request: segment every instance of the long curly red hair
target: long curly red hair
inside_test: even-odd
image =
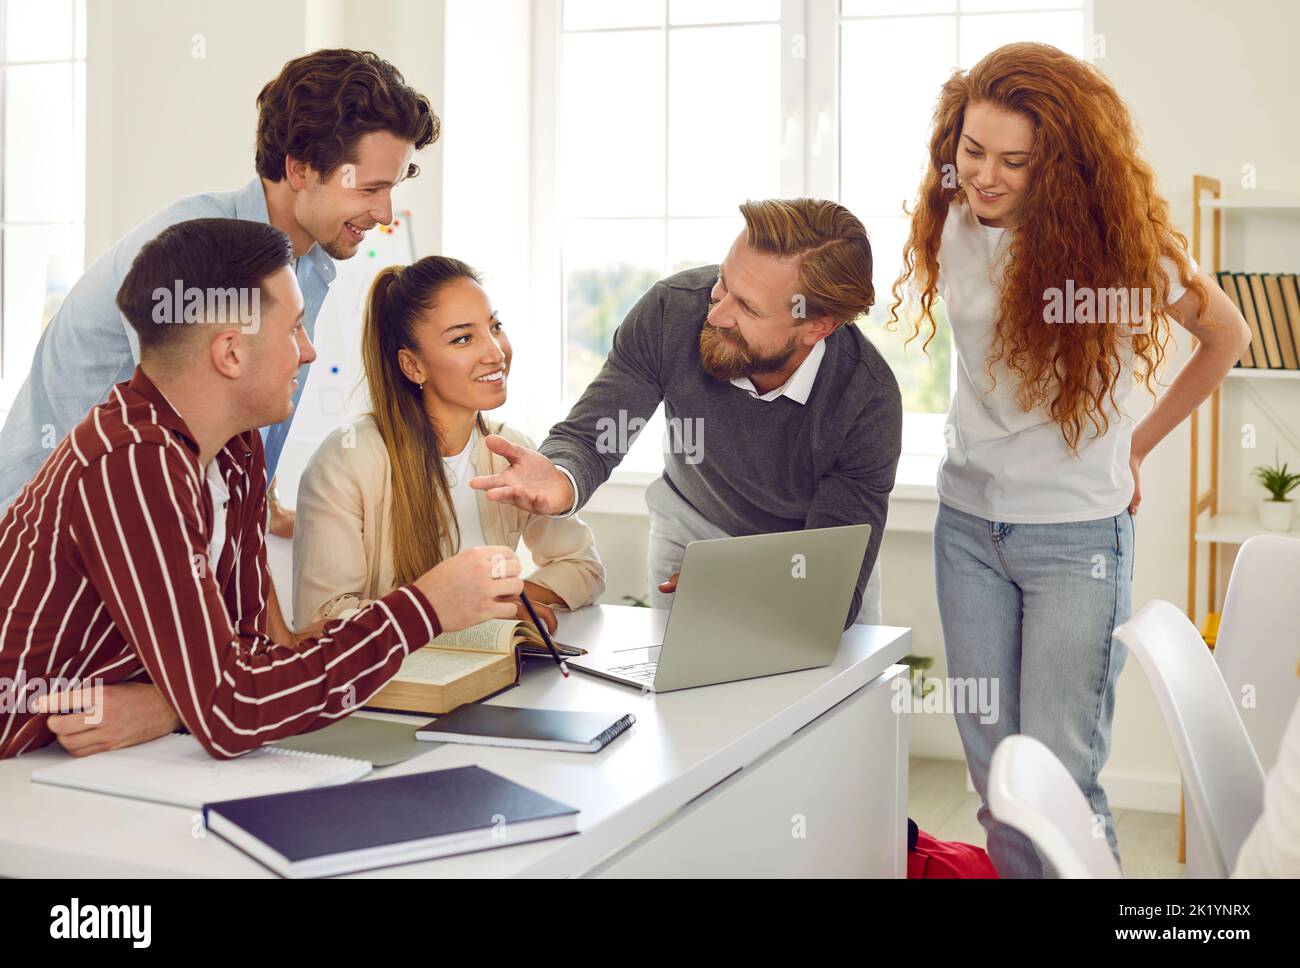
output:
[[[967,203],[953,174],[966,110],[971,103],[987,103],[1028,117],[1034,129],[1028,184],[1011,238],[999,290],[999,311],[986,372],[995,383],[993,368],[1000,360],[1018,380],[1016,400],[1025,411],[1044,405],[1074,452],[1087,426],[1099,437],[1107,431],[1126,349],[1131,349],[1134,372],[1149,391],[1165,356],[1170,329],[1164,310],[1168,303],[1169,279],[1158,260],[1165,255],[1175,262],[1182,284],[1195,292],[1202,309],[1208,296],[1186,257],[1186,238],[1170,224],[1167,202],[1158,194],[1154,170],[1138,156],[1138,138],[1127,107],[1103,74],[1090,64],[1043,43],[1013,43],[989,53],[968,72],[955,71],[942,88],[932,122],[928,166],[914,209],[900,276],[892,286],[891,324],[905,300],[918,305],[909,342],[928,324],[925,348],[937,332],[933,306],[937,290],[941,233],[950,205]],[[1076,290],[1122,288],[1151,293],[1151,320],[1141,331],[1114,325],[1050,325],[1044,319],[1045,292],[1063,288],[1072,279]]]

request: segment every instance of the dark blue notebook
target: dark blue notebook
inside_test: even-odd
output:
[[[636,723],[633,713],[618,717],[603,713],[540,709],[468,703],[416,730],[415,739],[458,743],[582,752],[597,752]]]
[[[577,831],[577,810],[479,767],[470,766],[287,793],[206,804],[203,809],[207,828],[285,877],[327,876],[562,836]]]

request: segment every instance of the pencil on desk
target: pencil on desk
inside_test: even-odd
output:
[[[527,594],[521,591],[520,597],[527,611],[542,637],[560,670],[566,679],[569,675],[567,665],[561,658],[544,624],[539,618]]]

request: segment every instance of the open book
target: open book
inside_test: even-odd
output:
[[[366,705],[371,708],[441,715],[463,704],[476,701],[516,684],[519,678],[521,658],[526,655],[550,656],[549,651],[535,627],[526,621],[495,619],[459,631],[443,633],[405,659],[397,673]],[[557,650],[563,655],[583,655],[585,650],[556,643]]]

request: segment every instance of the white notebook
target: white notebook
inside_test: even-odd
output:
[[[265,746],[228,761],[212,758],[191,735],[173,734],[143,744],[77,758],[32,772],[31,781],[199,809],[206,803],[278,793],[351,782],[371,771],[372,763],[361,760]]]

